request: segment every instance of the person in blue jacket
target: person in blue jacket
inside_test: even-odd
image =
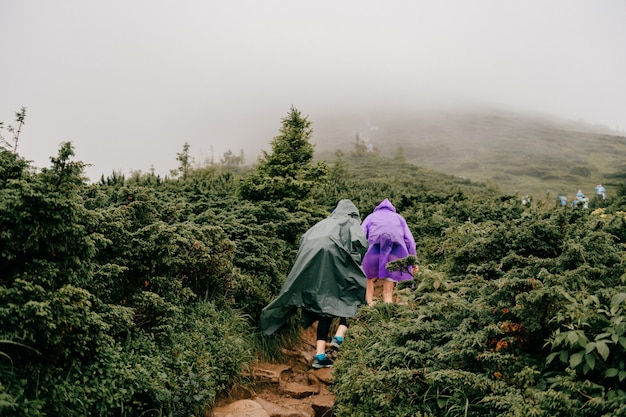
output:
[[[340,200],[330,215],[313,226],[302,236],[298,252],[293,265],[278,296],[262,310],[260,318],[260,329],[263,334],[270,335],[284,325],[299,309],[302,314],[301,324],[305,329],[317,321],[316,354],[312,364],[314,368],[330,367],[334,362],[326,355],[326,344],[332,320],[340,317],[340,323],[330,345],[337,347],[343,342],[343,338],[348,326],[347,319],[355,316],[360,305],[365,304],[365,294],[366,278],[361,266],[361,260],[368,247],[367,240],[360,225],[361,221],[359,211],[349,199]]]

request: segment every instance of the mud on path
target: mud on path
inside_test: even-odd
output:
[[[301,331],[301,339],[295,350],[284,351],[284,360],[281,364],[261,362],[253,364],[249,375],[245,375],[253,383],[244,387],[237,387],[228,397],[218,400],[213,409],[207,410],[206,417],[333,417],[334,394],[329,390],[333,382],[332,368],[313,369],[311,365],[315,352],[317,323],[306,329]],[[374,284],[374,300],[380,302],[382,298],[382,281],[378,280]],[[339,352],[326,349],[333,360]],[[395,293],[393,302],[402,302]],[[333,326],[330,334],[334,334],[335,327]]]
[[[329,388],[332,383],[332,368],[314,369],[310,367],[315,353],[316,325],[301,331],[301,341],[297,350],[284,351],[285,360],[281,363],[258,362],[253,364],[247,376],[253,382],[249,385],[238,387],[232,391],[228,397],[219,399],[212,410],[207,410],[206,416],[215,417],[329,417],[333,416],[332,408],[334,403],[334,397]]]

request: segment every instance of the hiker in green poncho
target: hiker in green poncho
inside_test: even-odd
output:
[[[361,260],[368,247],[367,240],[361,226],[360,212],[350,200],[345,199],[340,201],[330,216],[315,224],[301,237],[299,250],[293,266],[277,298],[262,310],[260,320],[261,331],[266,335],[270,335],[286,323],[291,316],[301,309],[302,315],[302,326],[306,328],[316,321],[318,322],[317,332],[316,355],[311,366],[315,368],[331,367],[333,362],[326,354],[326,343],[332,319],[340,317],[340,324],[331,342],[332,346],[337,347],[342,343],[344,334],[347,329],[347,319],[355,316],[359,306],[365,304],[366,277],[361,267]]]

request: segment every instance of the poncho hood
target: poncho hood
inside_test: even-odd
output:
[[[332,212],[330,216],[332,218],[339,218],[347,216],[351,217],[351,218],[359,220],[360,225],[360,214],[358,209],[350,200],[344,199],[345,200],[340,200],[336,207]]]
[[[375,211],[386,209],[391,211],[396,212],[396,210],[392,203],[387,199],[385,199],[380,203],[378,204],[374,210]]]

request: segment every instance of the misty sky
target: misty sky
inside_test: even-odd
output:
[[[270,150],[269,144],[292,105],[314,122],[325,115],[382,108],[397,109],[487,104],[601,124],[613,129],[626,130],[626,0],[337,0],[298,1],[294,0],[0,0],[0,121],[14,125],[14,113],[25,105],[27,116],[17,151],[36,166],[49,166],[49,158],[56,155],[61,141],[73,142],[77,159],[92,165],[85,171],[94,181],[113,172],[151,171],[164,175],[177,166],[176,156],[186,141],[196,162],[212,158],[217,161],[228,148],[237,154],[243,148],[248,162],[254,162],[260,149]]]

